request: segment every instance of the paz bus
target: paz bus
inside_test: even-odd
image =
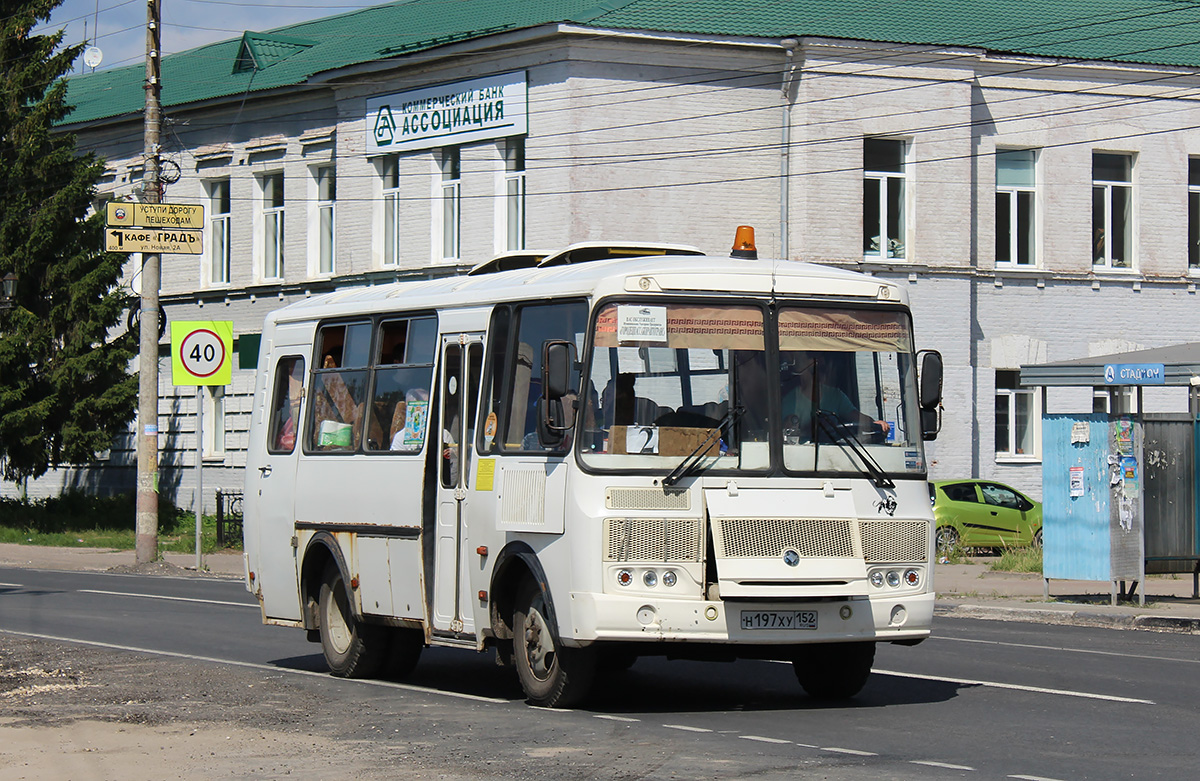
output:
[[[264,623],[305,629],[338,677],[404,676],[428,645],[494,651],[536,705],[566,707],[583,700],[597,677],[651,655],[719,661],[746,658],[791,661],[799,684],[813,698],[844,698],[856,695],[869,677],[877,642],[915,645],[931,633],[934,549],[923,442],[937,435],[942,370],[940,354],[916,351],[905,290],[895,283],[821,265],[757,259],[751,229],[742,227],[730,257],[709,257],[686,245],[592,245],[513,259],[459,277],[341,290],[293,304],[267,315],[263,331],[246,472],[244,531],[247,588],[258,598]]]

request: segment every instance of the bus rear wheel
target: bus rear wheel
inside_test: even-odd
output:
[[[811,698],[824,700],[848,699],[859,693],[869,678],[875,654],[875,642],[854,642],[805,645],[798,649],[793,661],[794,670],[800,684]]]
[[[381,627],[366,624],[358,620],[354,615],[343,574],[335,562],[330,562],[324,570],[319,595],[320,640],[325,658],[332,674],[347,678],[364,678],[373,676],[378,672],[384,659],[387,639]]]
[[[546,707],[570,707],[582,701],[588,694],[595,676],[596,660],[594,651],[589,648],[566,648],[561,646],[546,617],[546,598],[541,588],[532,581],[526,581],[518,592],[514,617],[514,658],[519,681],[530,703]]]

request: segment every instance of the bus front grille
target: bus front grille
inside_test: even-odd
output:
[[[864,558],[869,563],[912,562],[926,562],[929,524],[925,521],[873,520],[859,522]]]
[[[836,557],[861,558],[868,563],[885,562],[924,562],[927,558],[928,524],[923,521],[891,520],[862,520],[843,518],[721,518],[714,521],[714,550],[719,558],[775,558],[792,549],[804,558]]]
[[[701,561],[702,551],[702,530],[701,519],[626,518],[607,518],[604,523],[605,545],[604,561],[639,561],[688,563]]]

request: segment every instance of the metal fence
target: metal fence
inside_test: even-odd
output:
[[[216,514],[217,522],[216,531],[217,547],[222,548],[227,547],[231,542],[240,541],[242,537],[243,509],[243,491],[225,491],[217,490],[216,495]]]

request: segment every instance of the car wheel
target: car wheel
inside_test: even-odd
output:
[[[531,704],[547,707],[570,707],[582,701],[589,692],[596,673],[596,657],[593,648],[562,648],[546,616],[546,600],[542,590],[533,580],[527,580],[518,592],[513,626],[515,634],[514,643],[515,664],[520,684]]]
[[[793,660],[793,667],[798,681],[810,697],[823,700],[847,699],[859,693],[869,678],[875,654],[875,642],[854,642],[805,645],[799,648]]]
[[[959,546],[961,540],[959,533],[954,527],[946,526],[942,526],[937,529],[936,536],[936,543],[938,552],[943,553],[950,552]]]
[[[372,676],[379,671],[385,655],[387,639],[382,627],[363,623],[354,616],[347,587],[340,569],[335,562],[330,562],[324,570],[319,593],[319,631],[323,653],[332,674],[347,678],[363,678]]]
[[[1043,532],[1040,527],[1034,535],[1033,540],[1033,546],[1040,549],[1043,545]]]

